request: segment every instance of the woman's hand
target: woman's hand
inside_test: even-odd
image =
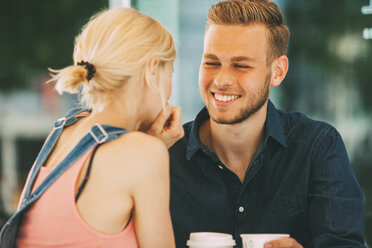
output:
[[[302,248],[304,247],[295,240],[296,239],[290,238],[283,238],[279,239],[268,242],[265,243],[264,248]]]
[[[168,149],[178,140],[184,136],[184,131],[181,122],[182,112],[182,108],[173,106],[169,103],[167,103],[164,114],[164,110],[161,111],[154,121],[151,126],[146,132],[147,134],[152,135],[159,138],[164,142]]]

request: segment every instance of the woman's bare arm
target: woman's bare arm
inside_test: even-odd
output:
[[[131,189],[134,202],[134,221],[140,248],[167,248],[175,247],[174,237],[170,214],[169,205],[170,184],[169,181],[169,155],[166,146],[159,139],[143,134],[141,137],[141,142],[136,142],[140,148],[138,154],[133,154],[136,165],[134,171]]]

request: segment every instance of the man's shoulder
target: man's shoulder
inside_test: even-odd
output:
[[[347,161],[347,156],[345,146],[342,137],[336,128],[327,122],[313,119],[308,117],[304,114],[299,112],[289,112],[278,111],[286,138],[287,150],[288,151],[295,156],[301,155],[305,159],[310,158],[314,161],[319,161],[323,158],[329,156],[333,153],[336,153],[344,158],[343,161]]]
[[[285,112],[278,109],[279,116],[285,133],[288,138],[293,137],[291,138],[299,137],[297,138],[309,136],[308,138],[320,139],[328,134],[332,133],[333,135],[338,135],[338,132],[334,126],[324,121],[314,119],[309,117],[303,113],[299,112]]]

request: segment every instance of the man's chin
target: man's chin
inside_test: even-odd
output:
[[[218,119],[214,119],[212,118],[213,121],[218,124],[225,125],[231,125],[236,124],[242,121],[238,120],[234,120]]]
[[[231,125],[240,123],[244,121],[253,115],[257,112],[257,109],[252,109],[249,111],[244,111],[246,112],[240,111],[242,112],[228,115],[227,113],[219,115],[214,113],[209,112],[211,120],[216,123],[218,124]]]
[[[215,109],[212,108],[212,109],[207,106],[207,109],[210,116],[210,119],[214,122],[218,124],[235,124],[236,122],[237,116],[235,116],[230,112],[229,114],[228,111],[224,112],[225,111],[219,111]]]
[[[236,124],[243,121],[245,118],[244,119],[237,117],[228,117],[216,116],[212,114],[210,117],[212,121],[218,124],[222,124],[227,125]]]

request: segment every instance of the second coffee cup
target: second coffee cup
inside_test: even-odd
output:
[[[263,248],[265,243],[269,241],[287,237],[291,237],[290,236],[289,234],[241,234],[240,237],[241,235],[243,246],[243,248]]]

